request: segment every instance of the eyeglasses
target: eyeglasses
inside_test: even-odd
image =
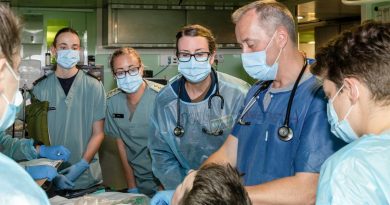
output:
[[[131,76],[135,76],[138,75],[139,71],[139,68],[141,67],[134,67],[132,68],[128,69],[130,70],[121,70],[114,73],[117,79],[121,79],[126,77],[126,73],[127,74]]]
[[[204,62],[208,60],[210,55],[210,52],[200,52],[192,54],[183,52],[178,52],[177,55],[179,62],[187,62],[191,60],[191,57],[194,57],[196,61],[200,62]]]

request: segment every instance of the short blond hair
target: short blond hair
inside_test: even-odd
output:
[[[112,73],[114,73],[114,62],[117,57],[123,55],[134,56],[138,61],[138,62],[142,68],[143,66],[139,53],[133,48],[129,47],[126,47],[118,49],[111,55],[110,61],[110,65]]]
[[[250,10],[255,9],[256,13],[259,16],[258,21],[260,26],[265,28],[268,36],[272,36],[277,27],[282,26],[288,29],[289,36],[295,45],[297,42],[297,38],[295,22],[293,17],[291,13],[287,7],[283,4],[273,0],[259,0],[243,6],[235,11],[232,15],[232,20],[235,25],[242,17],[246,13]]]

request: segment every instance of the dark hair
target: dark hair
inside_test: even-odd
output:
[[[260,26],[266,31],[268,36],[271,36],[279,26],[284,26],[288,30],[289,36],[294,44],[298,43],[297,42],[297,38],[294,18],[288,8],[283,4],[273,0],[264,0],[260,1],[256,1],[246,5],[236,10],[232,15],[232,21],[236,24],[240,20],[242,16],[250,10],[255,9],[258,17],[258,21]]]
[[[242,183],[241,177],[237,170],[233,168],[230,164],[224,165],[212,164],[208,164],[201,168],[197,173],[194,180],[192,189],[186,192],[180,202],[180,205],[251,205],[251,202],[247,193]]]
[[[10,9],[9,7],[5,5],[0,3],[0,56],[6,58],[9,63],[13,66],[13,61],[12,57],[20,52],[21,39],[20,35],[21,31],[21,27],[19,19]]]
[[[112,73],[114,73],[114,62],[117,57],[123,55],[127,55],[131,56],[132,55],[137,58],[138,62],[141,65],[139,66],[143,66],[139,53],[133,48],[127,47],[123,48],[121,48],[116,50],[111,56],[110,59],[110,65]]]
[[[185,36],[197,37],[198,36],[206,38],[208,42],[209,52],[212,54],[215,50],[216,52],[216,41],[211,31],[205,27],[200,25],[194,24],[196,25],[189,25],[182,28],[176,35],[176,54],[179,52],[178,47],[178,43],[179,39]]]
[[[383,23],[368,21],[350,31],[346,31],[319,50],[316,55],[316,64],[311,68],[311,72],[335,83],[338,88],[342,86],[344,77],[354,77],[365,83],[372,95],[373,101],[389,103],[390,101],[390,23]]]
[[[53,42],[53,47],[56,47],[57,41],[57,39],[60,34],[68,32],[74,34],[79,37],[78,33],[74,29],[67,27],[60,29],[56,34],[54,39]],[[79,40],[80,42],[80,37]]]

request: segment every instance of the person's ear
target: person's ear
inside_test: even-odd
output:
[[[281,26],[282,27],[277,28],[276,33],[277,31],[276,36],[276,41],[279,48],[284,48],[286,46],[289,39],[289,37],[287,29],[285,27]]]
[[[139,73],[141,76],[142,78],[144,75],[144,65],[142,62],[141,65],[139,69]]]
[[[6,65],[7,60],[4,58],[0,58],[0,82],[3,82],[1,86],[0,84],[0,92],[2,92],[4,88],[3,86],[5,86],[3,80],[4,82],[5,75]]]
[[[57,57],[56,54],[57,54],[56,50],[57,49],[53,46],[50,47],[51,55],[52,56]]]
[[[6,67],[5,68],[7,60],[4,58],[0,58],[0,73],[3,73],[3,70],[7,68]]]
[[[360,95],[359,90],[360,81],[358,79],[351,77],[349,78],[345,78],[344,80],[344,84],[347,89],[349,99],[351,100],[352,104],[355,104],[358,100]]]
[[[212,66],[215,61],[216,52],[214,51],[210,53],[209,61]]]

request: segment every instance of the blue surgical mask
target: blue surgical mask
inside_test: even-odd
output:
[[[198,83],[202,81],[208,76],[211,71],[211,65],[209,61],[201,62],[196,61],[194,57],[192,57],[190,61],[186,62],[179,62],[178,69],[181,74],[189,81],[192,83]]]
[[[359,138],[352,128],[347,120],[347,118],[349,115],[353,107],[353,105],[351,105],[343,119],[339,121],[338,117],[333,105],[333,102],[344,86],[344,84],[337,92],[333,98],[329,100],[327,106],[327,110],[328,120],[331,126],[331,132],[337,137],[348,143],[349,143]]]
[[[57,62],[62,68],[66,69],[70,69],[74,67],[80,60],[80,54],[79,50],[67,49],[69,50],[57,50]]]
[[[265,49],[262,51],[247,53],[242,53],[241,55],[243,66],[245,70],[252,78],[263,81],[268,80],[273,80],[277,77],[276,76],[278,70],[278,66],[279,58],[283,49],[282,47],[274,63],[270,66],[266,63],[267,56],[266,52],[270,44],[274,38],[276,33],[276,30],[271,39],[268,43]]]
[[[17,114],[19,110],[19,107],[23,100],[23,98],[18,88],[15,92],[14,98],[11,101],[7,99],[7,97],[2,93],[0,94],[6,103],[4,114],[1,116],[0,121],[0,131],[2,132],[4,131],[14,123]],[[6,64],[7,66],[10,71],[14,77],[17,80],[18,86],[19,84],[20,77],[16,75],[11,67],[7,62]]]
[[[135,93],[140,87],[143,81],[143,80],[140,74],[138,74],[134,76],[132,76],[128,74],[126,74],[124,78],[118,79],[117,80],[117,86],[122,90],[127,93]]]

